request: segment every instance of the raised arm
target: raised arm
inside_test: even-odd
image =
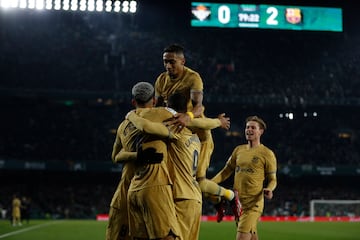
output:
[[[234,151],[227,161],[225,165],[222,170],[219,171],[211,180],[215,182],[216,183],[220,183],[226,180],[227,179],[234,173],[235,169],[236,159],[236,155],[233,153],[236,151]]]
[[[213,129],[219,127],[223,128],[227,130],[230,128],[230,119],[229,117],[225,117],[225,114],[223,113],[221,114],[219,114],[218,118],[195,118],[191,120],[187,126],[190,127],[195,127],[208,130]]]
[[[176,138],[172,132],[162,123],[157,122],[153,122],[149,120],[143,118],[139,116],[134,112],[132,112],[127,116],[128,120],[132,122],[136,128],[146,133],[159,136],[162,137],[167,137],[171,139]]]

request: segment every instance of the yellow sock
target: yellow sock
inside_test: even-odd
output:
[[[232,190],[226,189],[225,189],[224,193],[224,197],[228,200],[231,201],[234,197],[234,192]]]

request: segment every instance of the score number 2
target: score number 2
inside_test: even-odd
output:
[[[266,24],[269,25],[278,25],[278,20],[276,19],[278,15],[278,11],[277,8],[273,7],[269,7],[266,9],[266,13],[270,15],[269,16],[266,21]]]

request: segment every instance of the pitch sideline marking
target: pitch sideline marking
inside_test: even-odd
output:
[[[1,235],[0,234],[0,239],[3,238],[10,236],[19,234],[25,232],[33,230],[39,228],[45,227],[49,225],[56,224],[54,223],[59,223],[59,221],[55,221],[57,222],[44,223],[44,224],[37,225],[23,229],[8,233]]]

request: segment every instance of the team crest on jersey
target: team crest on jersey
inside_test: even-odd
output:
[[[253,157],[251,161],[253,161],[251,162],[255,164],[259,162],[260,158],[259,158],[255,156],[256,157]]]
[[[285,14],[286,20],[287,22],[293,24],[298,24],[302,22],[302,14],[301,9],[297,8],[288,8],[285,10]]]

